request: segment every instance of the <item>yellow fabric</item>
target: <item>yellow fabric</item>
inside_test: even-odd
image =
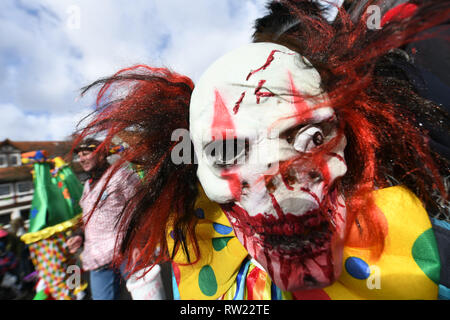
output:
[[[376,205],[381,209],[388,223],[388,232],[383,253],[377,262],[370,259],[370,248],[358,248],[346,246],[344,250],[343,261],[345,262],[348,257],[357,257],[367,262],[371,269],[371,275],[368,279],[360,280],[351,276],[344,267],[341,276],[337,282],[331,286],[324,289],[331,299],[400,299],[419,300],[436,299],[438,295],[438,285],[428,278],[415,261],[412,255],[412,247],[419,236],[432,227],[428,216],[419,199],[406,188],[398,186],[374,191]],[[376,279],[378,275],[379,288],[376,288]],[[366,283],[372,283],[372,290]]]
[[[56,157],[53,159],[54,165],[55,163],[55,168],[60,168],[66,165],[66,162],[60,157]]]
[[[189,264],[181,248],[177,253],[174,259],[174,263],[179,267],[181,281],[179,285],[180,298],[183,300],[190,299],[198,300],[216,299],[222,295],[234,282],[241,263],[248,254],[235,236],[233,231],[226,235],[218,233],[213,227],[213,223],[217,223],[232,228],[229,222],[219,205],[209,200],[200,186],[198,197],[194,208],[198,209],[201,208],[205,214],[205,219],[200,219],[195,229],[200,250],[200,259],[194,264]],[[199,285],[199,274],[204,266],[210,266],[214,272],[217,284],[217,289],[215,293],[211,295],[206,295],[201,289]],[[216,238],[223,238],[230,237],[226,247],[217,252],[213,247],[212,240]],[[174,240],[168,235],[169,249],[172,251]],[[192,257],[194,251],[192,246],[189,246],[189,252],[191,255],[191,261],[195,261],[196,257]]]
[[[41,240],[46,239],[57,233],[63,232],[73,227],[78,224],[81,218],[82,214],[80,214],[75,217],[69,220],[63,222],[59,224],[52,226],[46,228],[36,232],[24,234],[20,239],[26,244],[30,244]]]
[[[339,299],[436,299],[438,294],[438,285],[431,280],[418,265],[412,255],[412,249],[416,241],[423,233],[431,228],[430,220],[420,200],[409,190],[399,186],[374,191],[375,202],[384,215],[388,230],[383,253],[377,262],[371,259],[371,247],[366,248],[345,246],[343,256],[343,271],[338,281],[323,290],[332,300]],[[216,232],[212,226],[214,222],[230,226],[226,217],[218,205],[208,200],[202,189],[196,204],[196,208],[203,208],[205,213],[205,219],[200,219],[196,229],[201,253],[201,258],[196,264],[183,266],[178,263],[187,263],[180,249],[175,259],[175,264],[179,269],[179,291],[181,299],[216,299],[222,295],[222,299],[232,299],[236,290],[236,276],[243,261],[248,254],[232,232],[229,236],[233,236],[227,247],[220,251],[214,250],[210,240],[215,237],[224,237]],[[217,292],[213,295],[205,295],[199,287],[199,272],[206,265],[211,265],[218,284]],[[370,276],[366,279],[358,279],[350,275],[345,267],[345,261],[351,257],[359,258],[368,263],[371,271]],[[262,299],[269,297],[270,286],[266,285],[265,289],[260,294]],[[292,299],[292,294],[283,292],[283,299]],[[251,265],[249,269],[255,267]]]
[[[87,289],[88,285],[87,281],[86,283],[81,284],[81,285],[74,289],[74,295],[76,295],[81,292]]]
[[[220,299],[223,300],[233,300],[233,298],[237,289],[236,288],[236,282],[233,282],[232,286],[230,287]]]

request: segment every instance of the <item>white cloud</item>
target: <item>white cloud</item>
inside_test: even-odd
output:
[[[59,140],[63,140],[69,137],[73,132],[80,119],[89,114],[90,110],[86,108],[75,113],[68,112],[60,115],[55,115],[43,113],[29,113],[25,112],[16,106],[11,104],[0,104],[0,108],[2,116],[0,119],[1,124],[0,129],[0,136],[4,139],[8,138],[12,140],[21,141]]]
[[[128,1],[122,0],[48,0],[34,1],[2,0],[0,4],[0,28],[3,32],[0,41],[0,112],[9,116],[0,118],[0,140],[8,137],[13,140],[62,139],[74,129],[74,118],[81,115],[92,102],[88,97],[76,102],[80,88],[101,77],[111,75],[121,68],[140,63],[156,66],[165,66],[191,77],[195,81],[210,63],[225,52],[250,41],[253,21],[263,14],[266,0],[198,0],[194,1],[176,0],[155,1],[141,0]]]

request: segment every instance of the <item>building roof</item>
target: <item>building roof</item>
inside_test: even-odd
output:
[[[24,180],[31,180],[32,178],[31,174],[32,166],[28,165],[21,165],[23,166],[10,167],[0,168],[0,181],[3,182],[21,181]]]
[[[22,153],[27,152],[39,150],[46,150],[51,157],[56,157],[58,156],[63,157],[67,155],[71,149],[72,145],[72,141],[12,141],[8,139],[3,140],[5,141],[0,142],[0,147],[8,144],[20,150]]]
[[[33,168],[33,165],[23,165],[21,166],[0,168],[0,183],[8,182],[12,182],[28,180],[32,180],[31,172]],[[72,169],[75,173],[79,173],[84,172],[81,166],[78,162],[73,162],[69,164]]]
[[[72,141],[13,141],[6,139],[0,143],[0,148],[5,145],[10,145],[20,150],[21,153],[40,150],[46,150],[49,157],[53,158],[56,157],[66,157],[70,152],[72,145]],[[0,182],[10,182],[28,180],[32,180],[31,169],[32,171],[32,165],[22,165],[20,166],[13,166],[2,168],[0,168]],[[83,171],[80,165],[76,162],[69,163],[76,174]]]

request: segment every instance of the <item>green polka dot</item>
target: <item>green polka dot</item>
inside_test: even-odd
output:
[[[414,259],[417,264],[421,269],[431,280],[437,284],[439,284],[440,276],[440,258],[438,250],[436,241],[433,230],[430,228],[421,234],[416,240],[413,245],[412,250],[412,255]]]
[[[217,285],[217,281],[213,270],[210,265],[206,265],[200,270],[199,275],[199,285],[201,292],[207,296],[211,296],[214,295],[217,291],[218,286]]]
[[[226,247],[227,244],[232,237],[223,237],[221,238],[214,238],[212,239],[212,243],[214,250],[219,251]]]

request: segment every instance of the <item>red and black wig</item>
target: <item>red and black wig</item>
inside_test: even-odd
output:
[[[128,186],[136,190],[134,195],[125,205],[116,223],[121,241],[116,243],[116,253],[115,262],[119,264],[125,259],[128,263],[128,270],[135,271],[143,267],[142,263],[160,263],[169,259],[166,238],[169,220],[178,231],[175,235],[177,246],[186,244],[180,239],[193,233],[193,221],[191,217],[197,193],[196,165],[191,160],[192,164],[176,165],[171,161],[171,151],[179,141],[171,141],[173,131],[181,128],[189,130],[189,102],[194,85],[190,79],[164,68],[153,68],[143,65],[138,65],[118,71],[114,76],[98,80],[82,89],[82,94],[101,84],[97,97],[97,108],[93,115],[93,119],[76,134],[75,146],[85,137],[101,133],[107,135],[97,150],[108,149],[114,137],[119,137],[127,147],[121,152],[120,157],[113,165],[104,187],[115,172],[128,163],[132,163],[142,178],[136,186]],[[89,215],[93,214],[98,201]]]
[[[347,140],[345,155],[348,168],[347,174],[339,181],[339,189],[345,194],[350,226],[356,219],[369,241],[382,250],[384,238],[382,227],[376,223],[372,213],[373,201],[369,195],[372,190],[396,184],[406,185],[424,202],[429,210],[440,210],[439,204],[431,195],[438,191],[443,199],[449,199],[441,178],[448,174],[448,161],[429,148],[427,132],[419,123],[423,119],[448,133],[450,116],[439,106],[421,97],[401,66],[409,65],[407,54],[399,49],[406,44],[419,40],[422,32],[445,21],[450,13],[450,2],[443,0],[414,1],[415,10],[407,16],[392,17],[381,29],[369,29],[367,23],[369,6],[381,1],[366,1],[356,17],[354,10],[341,8],[334,22],[330,23],[323,16],[323,9],[314,1],[308,0],[270,1],[268,14],[255,22],[254,42],[271,42],[283,45],[305,57],[321,75],[323,91],[327,93],[338,118],[340,127]],[[126,131],[133,136],[119,164],[128,161],[139,164],[144,175],[142,186],[125,208],[119,226],[126,233],[117,256],[124,258],[131,258],[134,247],[140,250],[140,265],[130,266],[132,271],[168,259],[166,233],[169,222],[175,224],[175,240],[183,246],[187,237],[194,237],[195,214],[193,208],[197,192],[196,166],[192,164],[172,164],[169,153],[178,141],[170,141],[173,130],[180,128],[189,129],[189,99],[194,86],[189,79],[164,69],[154,69],[142,65],[119,71],[112,77],[98,81],[87,87],[85,91],[99,84],[103,85],[98,95],[98,108],[95,119],[81,132],[81,137],[97,132],[106,131],[105,145],[109,143],[113,137]],[[112,92],[126,89],[127,93],[116,99],[111,98]],[[162,250],[155,254],[157,246]]]

